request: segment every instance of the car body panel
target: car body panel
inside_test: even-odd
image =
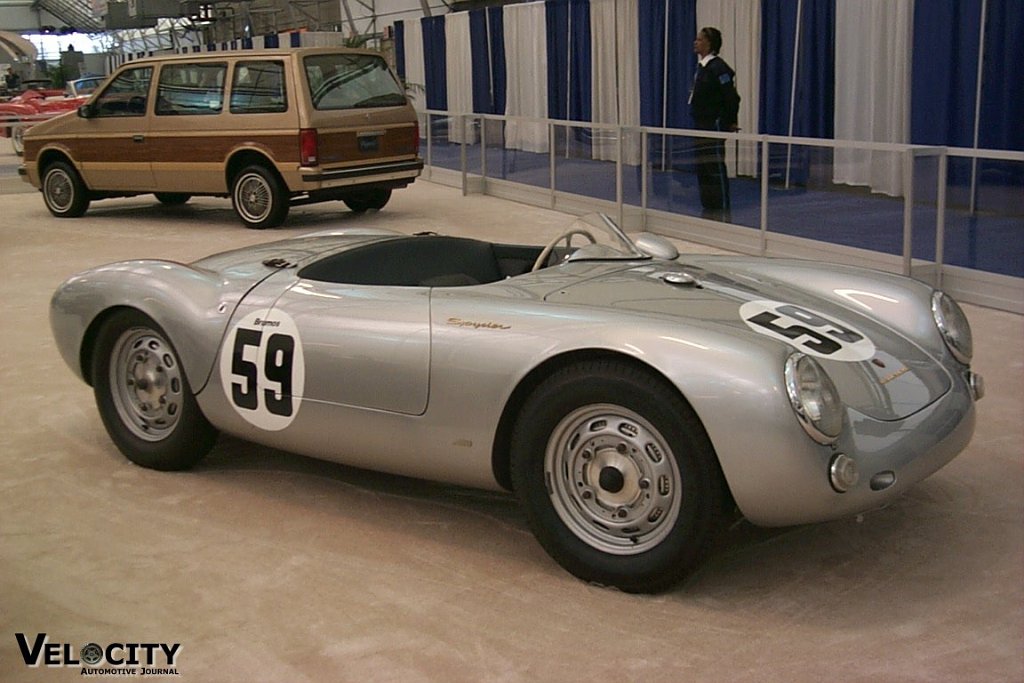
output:
[[[670,383],[692,407],[711,440],[730,491],[743,514],[756,524],[781,525],[833,519],[883,505],[915,482],[937,470],[965,447],[974,428],[971,370],[951,357],[930,315],[932,288],[912,280],[860,269],[785,260],[686,256],[670,261],[638,258],[570,260],[533,272],[468,286],[388,286],[347,284],[304,277],[304,267],[339,254],[379,253],[408,239],[386,232],[352,230],[306,236],[215,255],[187,266],[162,262],[130,262],[103,267],[70,279],[54,297],[51,318],[58,345],[69,364],[88,378],[80,359],[97,318],[112,307],[133,305],[161,325],[178,351],[204,415],[221,431],[263,444],[360,467],[484,488],[505,487],[506,429],[525,391],[553,368],[580,358],[618,358]],[[789,403],[784,374],[785,361],[796,351],[818,354],[845,402],[843,430],[834,443],[824,445],[808,438]],[[839,452],[856,459],[864,476],[846,492],[838,493],[829,482],[829,463]],[[806,325],[790,338],[752,324],[747,306],[766,302],[777,309],[758,309],[759,320],[782,320],[787,309]]]

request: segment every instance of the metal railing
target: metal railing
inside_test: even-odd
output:
[[[461,187],[465,194],[482,193],[575,213],[598,210],[614,215],[626,229],[644,229],[714,247],[764,256],[794,256],[856,264],[909,275],[946,289],[962,300],[1024,314],[1024,271],[1024,262],[1015,265],[1013,254],[1024,252],[1024,153],[1019,152],[646,127],[633,127],[610,124],[425,110],[419,116],[427,179]],[[693,154],[693,140],[718,139],[756,159],[756,173],[732,180],[747,187],[745,207],[738,213],[735,200],[730,215],[708,218],[699,214],[695,187],[686,199],[666,206],[664,187],[692,175],[677,158]],[[1008,199],[994,211],[978,207],[978,174],[973,171],[969,182],[958,179],[956,203],[950,193],[950,159],[1008,166],[1011,172],[1003,193]],[[834,182],[835,155],[872,155],[888,169],[896,196],[881,195],[863,187]],[[1010,242],[994,248],[997,263],[954,264],[965,248],[947,248],[952,239],[948,223],[953,214],[958,226],[968,220],[976,231],[990,230],[992,238]],[[817,178],[799,187],[792,185],[793,150],[812,161]],[[510,125],[535,130],[526,149],[508,147]],[[880,235],[889,246],[879,247],[849,237],[858,230]],[[531,175],[508,170],[510,157],[529,160]],[[845,222],[838,237],[825,227],[841,219]],[[807,194],[803,207],[791,196],[797,191]],[[604,186],[604,191],[592,191],[588,186]]]

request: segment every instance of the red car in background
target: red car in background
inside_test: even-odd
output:
[[[49,81],[26,81],[27,88],[9,100],[0,103],[0,137],[10,137],[15,154],[19,156],[23,154],[23,132],[34,123],[74,110],[86,102],[93,92],[104,80],[104,76],[88,76],[69,82],[64,90],[32,86],[49,84]]]

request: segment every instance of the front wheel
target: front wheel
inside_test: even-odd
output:
[[[593,361],[562,369],[543,382],[528,399],[517,422],[512,441],[513,486],[538,541],[558,563],[580,579],[633,592],[657,592],[676,584],[700,560],[713,534],[722,505],[723,485],[714,450],[697,416],[673,388],[642,370],[617,362]]]
[[[76,170],[70,163],[63,161],[58,161],[46,167],[43,173],[42,182],[42,192],[45,204],[53,216],[60,218],[68,218],[79,217],[85,214],[90,203],[90,199],[87,188]]]
[[[350,197],[343,200],[350,210],[356,213],[362,213],[369,210],[380,210],[387,204],[390,199],[392,190],[388,189],[365,190],[357,196]]]
[[[289,198],[283,184],[274,172],[261,165],[254,165],[245,168],[235,176],[232,185],[232,201],[235,211],[246,227],[253,229],[264,229],[278,226],[286,219],[289,209]]]
[[[13,151],[18,156],[23,156],[24,152],[24,126],[16,125],[9,129]]]
[[[97,338],[92,366],[92,374],[95,398],[102,420],[111,439],[127,458],[138,465],[159,470],[185,470],[201,460],[213,446],[218,434],[199,409],[176,351],[161,328],[147,316],[135,310],[125,310],[115,314],[102,325]]]

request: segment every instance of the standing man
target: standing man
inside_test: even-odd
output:
[[[699,62],[689,100],[692,115],[696,129],[712,131],[739,131],[737,120],[740,99],[735,82],[735,72],[718,54],[722,45],[721,32],[712,26],[700,29],[693,43],[694,52],[698,55]],[[720,217],[730,208],[728,176],[724,161],[725,143],[723,139],[700,138],[696,146],[698,179],[702,206],[706,213]]]
[[[76,50],[73,45],[69,45],[66,52],[62,53],[60,61],[62,68],[63,66],[65,81],[71,81],[80,78],[82,66],[84,61],[84,55]]]

